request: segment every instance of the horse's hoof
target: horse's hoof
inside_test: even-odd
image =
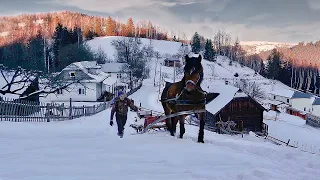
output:
[[[175,136],[175,134],[174,133],[170,133],[171,136]]]
[[[204,143],[204,140],[202,140],[198,139],[198,143]]]
[[[183,139],[183,135],[180,135],[179,138],[182,139]]]

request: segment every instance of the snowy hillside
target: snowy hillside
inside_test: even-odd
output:
[[[152,132],[140,135],[136,135],[134,130],[128,126],[134,122],[135,113],[129,112],[124,138],[120,139],[116,134],[117,126],[109,127],[110,108],[96,115],[63,122],[37,123],[22,123],[0,122],[0,179],[31,180],[89,180],[103,180],[107,179],[128,180],[162,180],[166,179],[183,180],[187,179],[194,180],[209,180],[213,179],[226,180],[247,180],[264,179],[281,180],[285,179],[298,180],[306,179],[311,180],[317,180],[320,175],[320,155],[303,152],[299,149],[290,148],[285,146],[278,146],[251,134],[242,137],[236,136],[222,135],[206,131],[204,138],[205,144],[196,143],[197,139],[198,127],[186,125],[186,133],[183,140],[173,137],[164,132]],[[231,87],[224,85],[226,79],[231,83],[240,78],[245,78],[250,81],[258,81],[267,93],[272,89],[289,88],[279,83],[274,83],[254,73],[254,71],[236,64],[229,66],[229,60],[219,56],[216,63],[203,60],[203,64],[205,73],[202,87],[209,92],[227,93]],[[162,112],[162,107],[158,100],[159,95],[163,87],[154,86],[153,82],[155,73],[156,85],[164,83],[160,79],[160,66],[162,75],[169,79],[173,78],[173,68],[162,67],[153,60],[151,64],[151,77],[143,82],[143,86],[137,92],[130,96],[135,102],[147,108]],[[294,133],[299,134],[301,129],[296,125],[293,133],[291,128],[281,121],[281,128],[269,130],[273,133],[286,134],[286,138]],[[110,56],[112,50],[108,38],[101,38],[99,42],[96,38],[88,43],[97,47],[101,45]],[[155,41],[156,47],[164,53],[175,53],[173,49],[177,45],[169,45],[173,42],[161,42]],[[308,140],[313,136],[318,137],[320,131],[314,130],[312,135],[305,130],[303,136]],[[239,74],[238,78],[233,77],[235,73]],[[278,120],[271,123],[278,125]],[[178,80],[182,75],[177,75]],[[282,116],[281,118],[292,118]]]
[[[240,43],[243,49],[249,54],[259,54],[260,52],[267,51],[271,50],[275,48],[288,48],[296,45],[298,44],[290,43],[286,43],[274,42],[256,41],[244,41]]]
[[[155,51],[157,51],[161,54],[176,54],[181,45],[181,43],[179,42],[172,42],[161,40],[156,40],[141,38],[142,45],[151,45],[153,46]],[[111,44],[112,41],[121,38],[127,38],[125,37],[113,36],[110,36],[106,37],[99,37],[95,38],[92,40],[88,41],[88,45],[94,50],[99,50],[100,47],[106,54],[107,54],[109,58],[113,58],[115,53],[115,49],[114,48]]]

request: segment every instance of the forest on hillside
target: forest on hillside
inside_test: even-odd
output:
[[[0,17],[0,46],[8,45],[17,42],[26,42],[31,39],[36,37],[39,33],[48,39],[53,37],[56,27],[59,23],[63,26],[69,29],[74,29],[76,28],[81,29],[82,36],[87,39],[90,39],[96,36],[120,36],[137,37],[164,40],[178,40],[174,38],[169,39],[169,35],[166,29],[164,29],[159,26],[154,24],[150,21],[139,21],[134,23],[132,18],[128,18],[127,22],[124,23],[109,17],[90,16],[86,14],[75,12],[64,11],[64,12],[45,13],[35,14],[25,14],[17,16],[4,17]],[[181,33],[180,39],[186,39],[185,34]]]

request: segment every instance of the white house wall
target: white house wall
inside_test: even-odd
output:
[[[63,89],[62,94],[54,94],[49,97],[45,99],[46,101],[61,102],[68,102],[72,97],[72,101],[96,101],[98,97],[97,96],[97,91],[96,93],[97,87],[96,83],[84,83],[80,84],[73,84],[68,87],[68,91]],[[79,88],[84,88],[85,90],[85,94],[79,94]]]
[[[301,98],[299,99],[291,99],[291,104],[292,108],[298,109],[299,110],[307,112],[311,112],[312,110],[312,104],[311,99]]]
[[[271,99],[274,100],[276,100],[282,102],[286,104],[291,105],[291,99],[286,97],[275,95],[271,95]],[[289,103],[288,101],[289,99]]]
[[[316,116],[320,117],[320,105],[314,105],[312,108],[312,114]]]

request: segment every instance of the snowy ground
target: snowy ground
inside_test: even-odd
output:
[[[124,138],[120,139],[116,134],[116,126],[109,127],[110,109],[90,117],[83,117],[73,121],[44,123],[22,123],[0,122],[0,179],[7,180],[11,179],[20,180],[54,180],[58,179],[65,180],[93,180],[116,179],[122,180],[135,179],[151,179],[155,180],[172,179],[179,180],[192,179],[196,180],[200,179],[205,180],[220,179],[231,180],[270,179],[274,180],[293,179],[301,179],[316,180],[320,175],[320,156],[300,151],[300,150],[272,144],[254,136],[247,135],[243,138],[236,136],[221,135],[205,131],[205,144],[196,143],[198,127],[186,126],[185,138],[181,140],[176,137],[172,137],[164,132],[156,132],[139,135],[130,135],[135,132],[129,126],[134,119],[135,113],[130,112]],[[151,109],[162,110],[157,99],[158,95],[157,87],[153,87],[153,78],[145,81],[143,87],[130,97],[134,99],[137,104],[141,102],[143,106]]]
[[[300,150],[283,146],[278,146],[264,140],[251,135],[246,135],[242,138],[237,136],[220,135],[212,132],[205,131],[205,144],[196,143],[198,127],[186,125],[186,133],[183,140],[173,137],[164,132],[154,132],[141,135],[131,135],[136,132],[129,127],[136,114],[130,111],[126,126],[124,139],[120,139],[116,134],[116,126],[109,127],[110,109],[90,117],[84,117],[71,121],[43,123],[22,123],[0,122],[0,180],[88,180],[122,179],[157,180],[169,179],[180,180],[211,180],[215,179],[224,180],[254,180],[258,179],[279,180],[289,179],[296,180],[317,180],[320,176],[320,156],[304,152]],[[153,75],[147,80],[143,82],[143,87],[131,96],[137,105],[142,104],[142,106],[162,112],[158,99],[158,87],[153,87]],[[287,132],[282,130],[287,129],[291,133],[281,133],[291,137],[293,133],[289,127],[297,125],[279,121],[268,123],[270,133]],[[220,65],[215,64],[215,74],[220,77],[232,77],[233,70],[228,66],[226,61],[221,60]],[[225,82],[220,79],[205,79],[203,87],[210,92],[214,92]],[[248,68],[235,70],[242,76],[251,77],[254,72]],[[304,134],[310,139],[319,137],[315,130],[314,137],[309,134]],[[209,73],[208,62],[204,61],[205,67],[205,73]],[[161,69],[170,75],[172,68]],[[152,62],[151,74],[154,74],[154,66]],[[271,86],[267,84],[264,88],[268,91]],[[157,69],[156,78],[159,79],[159,69]],[[296,135],[301,131],[295,131]]]
[[[287,142],[290,138],[290,144],[300,148],[301,149],[306,151],[318,153],[320,156],[320,139],[318,138],[320,134],[320,129],[316,128],[306,125],[306,121],[298,117],[294,116],[284,113],[280,113],[276,120],[266,119],[264,121],[269,127],[269,135],[277,138]],[[273,111],[268,112],[264,112],[265,117],[266,116],[275,118],[277,114]]]
[[[179,180],[186,179],[223,179],[227,180],[236,179],[278,179],[301,179],[316,180],[320,175],[320,156],[302,152],[298,150],[282,146],[277,146],[252,136],[248,135],[243,138],[217,134],[205,131],[205,144],[196,143],[198,127],[187,126],[185,139],[179,139],[162,132],[139,135],[130,135],[135,131],[128,126],[136,114],[130,113],[123,140],[116,136],[116,126],[110,127],[109,123],[110,109],[91,117],[86,117],[71,121],[46,123],[22,123],[0,122],[0,179],[7,180],[54,180],[58,179],[65,180],[86,180],[121,179],[125,180],[132,179],[152,179],[156,180],[171,179]],[[138,93],[131,97],[136,100],[140,98]]]

